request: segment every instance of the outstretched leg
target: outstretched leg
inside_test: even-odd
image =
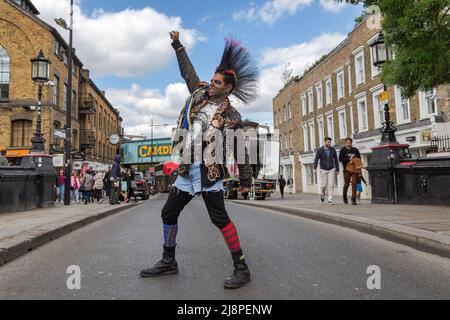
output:
[[[187,192],[182,191],[174,187],[170,192],[167,200],[162,210],[161,214],[163,222],[163,233],[164,237],[163,252],[163,258],[153,267],[141,271],[140,274],[143,277],[152,277],[161,275],[174,274],[178,272],[178,266],[175,257],[176,238],[178,230],[178,226],[177,221],[180,213],[193,197]]]
[[[234,224],[230,219],[225,209],[223,192],[219,191],[220,192],[202,192],[202,196],[208,211],[211,220],[220,230],[230,251],[234,265],[234,270],[233,275],[226,279],[224,286],[229,289],[240,288],[250,281],[250,273],[247,265],[245,261],[243,252],[241,247],[237,230]]]

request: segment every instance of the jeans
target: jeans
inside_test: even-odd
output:
[[[62,185],[58,185],[57,192],[58,197],[57,200],[61,202],[65,201],[64,200],[65,189],[65,185],[63,183]]]
[[[78,189],[74,189],[76,190],[72,190],[71,195],[72,201],[74,201],[79,202],[80,198],[80,194]]]

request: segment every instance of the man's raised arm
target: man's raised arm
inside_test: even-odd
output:
[[[188,56],[184,47],[179,40],[179,31],[171,31],[170,34],[172,41],[172,46],[175,50],[181,74],[187,85],[190,93],[193,93],[194,90],[198,88],[200,80]]]

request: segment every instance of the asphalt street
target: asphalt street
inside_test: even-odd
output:
[[[201,198],[193,199],[180,216],[178,237],[177,258],[180,274],[153,278],[141,278],[137,275],[141,269],[152,265],[160,259],[162,250],[162,227],[160,212],[166,198],[164,194],[139,206],[91,224],[47,244],[5,265],[0,268],[0,299],[242,299],[450,299],[450,260],[422,252],[349,229],[309,220],[286,214],[234,204],[227,202],[227,210],[237,227],[246,258],[251,270],[252,280],[247,286],[237,290],[227,290],[223,288],[223,281],[232,271],[232,260],[221,234],[210,221]],[[69,266],[78,266],[81,273],[80,289],[69,289],[67,285]],[[380,289],[368,289],[367,282],[374,284],[372,271],[380,269]]]

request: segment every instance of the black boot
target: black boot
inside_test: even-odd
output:
[[[175,247],[167,247],[163,246],[164,251],[162,260],[159,261],[155,266],[141,271],[140,274],[141,277],[153,277],[163,275],[167,275],[174,274],[178,273],[178,267],[177,263],[175,259]]]
[[[343,197],[343,202],[346,204],[348,204],[348,199],[346,194],[344,194]]]
[[[224,287],[228,289],[234,289],[239,288],[243,286],[250,281],[250,273],[247,265],[244,259],[244,256],[241,250],[235,253],[232,253],[232,256],[234,264],[234,271],[232,275],[225,280]]]
[[[357,199],[352,197],[351,200],[352,205],[357,205],[356,200]]]

